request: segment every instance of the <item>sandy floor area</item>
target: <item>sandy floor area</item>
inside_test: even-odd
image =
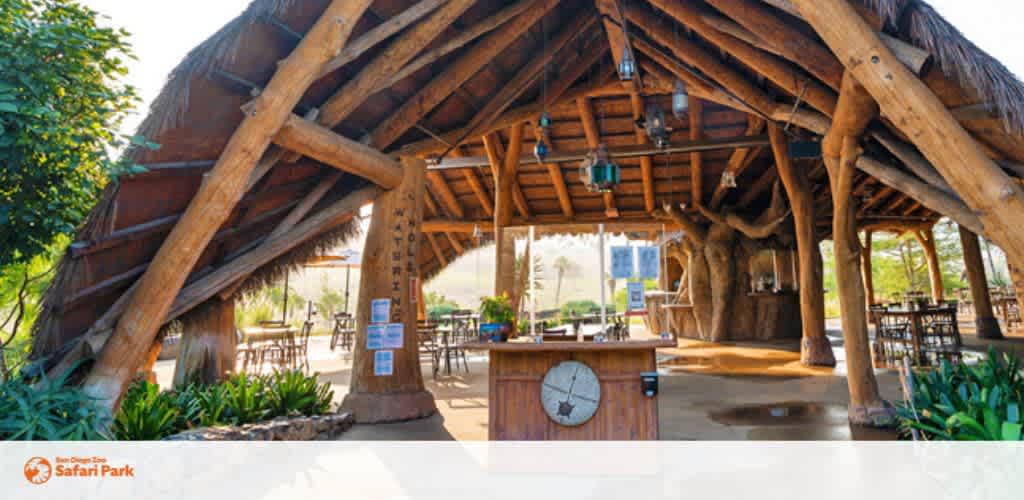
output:
[[[659,351],[659,414],[661,438],[667,440],[817,440],[894,439],[892,432],[850,427],[846,415],[847,389],[838,321],[829,321],[830,334],[839,363],[836,368],[810,368],[799,365],[798,342],[766,344],[712,344],[682,339],[677,348]],[[487,355],[470,354],[469,373],[461,370],[437,378],[425,377],[427,387],[436,397],[439,413],[428,419],[384,425],[357,425],[342,438],[348,440],[485,440],[487,436]],[[333,386],[336,400],[340,401],[348,390],[352,354],[342,351],[330,352],[326,336],[311,339],[310,360],[312,369]],[[1002,351],[1024,352],[1024,333],[1013,333],[1004,341],[982,341],[973,336],[973,330],[966,322],[962,328],[967,349],[976,353],[992,345]],[[877,371],[882,396],[893,401],[900,398],[898,375],[889,371]],[[169,385],[173,372],[173,361],[159,361],[156,368],[161,385]],[[424,365],[424,373],[430,374],[429,362]]]

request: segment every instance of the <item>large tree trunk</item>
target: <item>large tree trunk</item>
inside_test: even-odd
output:
[[[968,276],[975,314],[976,333],[979,338],[988,339],[1003,339],[998,320],[994,314],[988,287],[980,246],[977,235],[971,232],[963,226],[959,226],[959,230],[963,253],[965,266]]]
[[[926,259],[929,272],[930,286],[933,302],[940,305],[944,299],[944,286],[942,282],[942,276],[940,264],[934,239],[934,232],[930,229],[913,232],[915,237],[923,248]]]
[[[796,170],[790,158],[787,140],[780,126],[769,122],[768,127],[779,176],[789,196],[791,209],[793,213],[799,259],[800,301],[802,325],[801,363],[811,366],[833,366],[837,363],[825,330],[824,295],[820,248],[815,233],[814,198],[806,172]]]
[[[872,231],[865,231],[865,239],[864,246],[861,250],[861,270],[864,283],[866,299],[866,306],[870,307],[876,304],[873,282],[872,255],[872,243],[873,235]]]
[[[404,177],[399,187],[384,194],[375,201],[365,244],[360,281],[352,375],[350,390],[343,401],[342,408],[353,413],[357,421],[367,423],[399,421],[425,417],[437,412],[433,396],[424,387],[420,367],[415,305],[411,304],[412,284],[416,277],[425,184],[425,161],[403,156]],[[393,358],[393,372],[389,375],[375,375],[375,351],[367,349],[367,329],[370,324],[372,300],[385,298],[391,301],[389,322],[403,324],[403,348],[391,350]]]
[[[705,340],[712,340],[712,336],[714,321],[714,303],[712,291],[713,284],[708,264],[704,254],[704,247],[689,252],[687,268],[689,281],[689,296],[700,337]]]
[[[213,299],[206,309],[185,321],[173,378],[175,388],[182,388],[192,383],[213,384],[223,380],[234,371],[236,351],[235,305],[233,299],[223,300]]]

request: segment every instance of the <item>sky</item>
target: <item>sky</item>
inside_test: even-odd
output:
[[[160,91],[168,74],[189,51],[243,11],[250,0],[81,0],[105,16],[109,24],[127,29],[138,60],[130,61],[128,81],[138,89],[143,102],[135,115],[126,121],[122,132],[132,135],[152,101]],[[1019,24],[1024,17],[1024,4],[1016,0],[930,0],[933,6],[981,48],[1001,61],[1017,75],[1024,75],[1024,33]],[[490,291],[491,281],[482,277],[493,276],[493,249],[469,254],[448,268],[428,289],[434,288],[466,305]],[[540,242],[536,252],[544,256],[544,266],[552,275],[551,264],[558,255],[567,255],[577,260],[583,269],[597,269],[595,240],[574,240],[558,239]],[[324,284],[338,290],[344,287],[343,271],[308,271],[296,284],[300,294],[308,298],[316,296]],[[562,300],[582,298],[596,299],[594,290],[598,288],[598,273],[584,272],[563,283]],[[540,293],[541,307],[547,307],[553,301],[554,287],[553,283]],[[361,248],[361,240],[351,243],[352,248]],[[352,275],[353,282],[357,283],[358,275]]]

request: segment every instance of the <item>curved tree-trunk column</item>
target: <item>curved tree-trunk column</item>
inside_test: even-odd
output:
[[[944,287],[942,281],[942,277],[940,264],[934,239],[934,232],[930,229],[914,231],[914,236],[922,247],[924,251],[929,271],[930,285],[933,302],[940,305],[944,299]]]
[[[154,341],[148,352],[144,361],[137,373],[137,378],[144,380],[151,383],[157,383],[157,378],[154,369],[155,364],[157,361],[162,350],[163,344],[162,340],[158,338],[158,339]]]
[[[712,340],[714,311],[711,291],[712,285],[710,270],[702,248],[696,248],[689,252],[688,267],[688,283],[690,301],[700,337],[705,340]]]
[[[825,332],[824,293],[820,250],[815,234],[814,205],[813,194],[806,172],[795,170],[789,154],[787,139],[779,125],[769,122],[768,127],[779,176],[787,192],[793,214],[799,258],[800,301],[802,325],[801,364],[813,366],[834,366],[837,362]]]
[[[173,380],[174,386],[180,388],[192,383],[213,384],[223,380],[234,370],[236,351],[235,306],[233,299],[224,300],[212,299],[206,309],[184,322],[183,334],[180,343]]]
[[[865,289],[866,301],[866,306],[870,307],[876,304],[873,282],[872,255],[872,247],[873,231],[865,231],[864,247],[861,250],[861,271]]]
[[[735,285],[736,265],[733,254],[734,246],[734,237],[719,237],[716,232],[721,231],[731,235],[734,230],[714,227],[709,232],[708,240],[704,252],[704,256],[710,277],[712,314],[709,339],[713,342],[721,342],[727,340],[731,317],[730,313],[733,297],[733,289]]]
[[[420,369],[415,305],[411,304],[413,283],[416,277],[425,184],[425,161],[403,156],[404,176],[399,187],[385,193],[375,201],[364,249],[360,281],[351,385],[342,405],[343,410],[352,412],[357,422],[371,423],[407,420],[429,416],[436,412],[436,405],[432,394],[425,390]],[[393,370],[390,375],[375,375],[376,351],[367,349],[367,331],[371,318],[371,302],[376,299],[391,299],[390,322],[403,324],[403,348],[391,350]]]
[[[1000,339],[1004,338],[1001,332],[999,323],[994,314],[988,287],[978,236],[962,226],[959,226],[960,237],[962,246],[965,266],[968,276],[975,314],[975,321],[977,337],[987,339]]]

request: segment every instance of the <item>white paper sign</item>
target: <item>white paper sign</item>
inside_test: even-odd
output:
[[[384,338],[386,329],[386,325],[382,324],[372,324],[367,326],[367,350],[378,350],[384,348]]]
[[[403,346],[403,340],[404,324],[400,323],[391,323],[386,325],[383,341],[384,349],[401,349]]]
[[[627,279],[633,277],[633,248],[628,246],[610,247],[611,255],[611,277],[614,279]]]
[[[386,323],[390,321],[391,298],[383,298],[381,299],[374,299],[371,303],[371,323]]]
[[[644,282],[629,282],[627,285],[627,309],[630,311],[646,311]]]
[[[639,277],[645,279],[657,279],[660,273],[660,248],[655,246],[645,246],[637,248],[638,271]]]
[[[393,375],[393,351],[386,350],[374,351],[374,376],[389,376]]]

